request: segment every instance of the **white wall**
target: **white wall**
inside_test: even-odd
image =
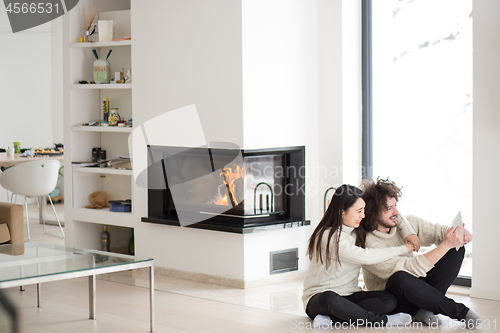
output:
[[[51,147],[56,142],[62,142],[63,130],[61,116],[62,118],[62,93],[56,94],[55,89],[59,89],[62,71],[61,62],[62,57],[61,46],[57,44],[61,36],[61,17],[51,22],[20,32],[13,34],[10,25],[6,11],[2,9],[0,13],[0,73],[0,111],[1,119],[0,126],[0,147],[5,148],[12,145],[12,141],[21,141],[23,147]]]
[[[286,250],[298,248],[298,262],[299,270],[306,270],[309,264],[306,254],[307,248],[307,241],[312,231],[311,227],[301,227],[299,228],[293,228],[253,233],[244,235],[244,277],[245,281],[262,279],[268,277],[270,272],[270,252]]]
[[[318,39],[317,8],[316,1],[300,0],[242,0],[243,79],[243,111],[244,149],[296,146],[306,146],[306,171],[318,164]],[[269,275],[269,252],[299,247],[299,270],[308,267],[305,258],[307,240],[311,232],[311,227],[303,227],[298,229],[266,232],[244,235],[244,246],[245,280],[265,277]],[[306,219],[317,220],[317,204],[322,196],[319,192],[317,179],[308,172],[306,180]]]
[[[338,1],[318,0],[318,29],[319,87],[319,118],[318,127],[319,143],[319,165],[322,166],[320,188],[324,191],[331,186],[337,187],[343,183],[358,185],[361,177],[361,86],[361,0],[342,0]]]
[[[134,101],[134,110],[139,110],[139,124],[155,116],[195,103],[208,141],[229,141],[242,146],[242,101],[241,68],[241,5],[238,1],[222,0],[213,1],[177,0],[170,1],[150,0],[147,1],[132,1],[132,20],[134,44],[132,51],[133,62],[136,69],[133,73],[134,91],[134,95],[141,101]],[[184,134],[189,136],[189,127]]]
[[[343,120],[342,107],[343,99],[343,50],[342,46],[343,40],[343,19],[342,15],[343,1],[318,0],[318,7],[318,95],[318,149],[320,153],[318,157],[318,172],[321,179],[320,187],[323,194],[329,187],[336,187],[342,184],[343,174],[343,129],[342,124]],[[323,212],[324,208],[323,200],[316,205],[317,210]],[[317,216],[314,222],[316,226],[322,216]]]
[[[500,139],[500,67],[497,56],[500,52],[500,22],[497,15],[500,10],[500,2],[496,0],[473,0],[473,66],[474,70],[473,79],[474,102],[473,119],[473,221],[474,229],[473,252],[472,281],[471,296],[475,297],[500,300],[500,268],[497,257],[498,249],[498,236],[500,232],[500,225],[495,208],[500,200],[500,181],[498,174],[500,167],[500,155],[499,151]]]
[[[246,149],[273,147],[280,147],[306,144],[310,138],[316,144],[317,133],[310,128],[317,125],[317,22],[316,5],[315,1],[299,0],[242,0],[243,78],[244,142]]]
[[[62,64],[63,60],[63,18],[60,17],[50,22],[51,28],[51,54],[52,88],[51,86],[52,94],[52,140],[48,147],[52,147],[52,144],[57,143],[64,143],[63,111],[63,68]]]
[[[207,141],[227,141],[243,146],[242,82],[241,2],[232,0],[203,1],[187,0],[164,1],[160,0],[132,0],[132,27],[133,94],[134,126],[136,127],[152,118],[188,105],[195,104]],[[138,222],[135,231],[136,255],[143,257],[154,257],[156,266],[239,279],[243,279],[243,235],[175,227]],[[174,125],[181,135],[170,142],[181,145],[183,141],[190,143],[196,127],[186,122]],[[138,216],[147,216],[147,193],[145,189],[135,186],[135,208]]]
[[[362,160],[361,156],[362,138],[362,67],[361,56],[362,52],[361,43],[361,0],[342,0],[342,39],[341,44],[342,60],[340,64],[342,71],[342,105],[341,109],[342,119],[342,159],[342,182],[357,186],[361,183],[361,171]]]
[[[299,269],[307,269],[308,262],[305,257],[307,239],[322,215],[324,190],[329,186],[339,186],[342,182],[344,164],[358,166],[360,132],[354,127],[346,136],[355,154],[342,156],[343,125],[355,124],[359,111],[359,74],[358,63],[359,29],[349,30],[359,22],[359,1],[335,1],[283,0],[261,1],[250,0],[188,1],[132,1],[132,33],[134,127],[156,116],[195,103],[207,138],[233,142],[247,149],[306,145],[306,216],[314,226],[243,235],[150,224],[138,222],[135,231],[137,255],[154,257],[158,266],[193,272],[250,280],[269,276],[269,252],[299,247]],[[136,186],[136,210],[140,216],[147,216],[147,192]],[[175,130],[189,135],[192,126],[179,123]],[[346,68],[342,64],[342,57],[353,57]],[[346,21],[341,20],[346,11],[350,16]],[[349,114],[345,117],[341,114],[344,106]],[[175,144],[189,138],[175,138]],[[344,42],[346,49],[338,46]]]

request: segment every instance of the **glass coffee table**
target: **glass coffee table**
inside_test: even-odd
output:
[[[6,288],[33,284],[37,284],[37,302],[39,308],[41,304],[40,292],[41,288],[40,283],[89,276],[89,319],[95,319],[96,309],[96,275],[148,267],[149,271],[150,319],[150,331],[154,332],[154,260],[139,258],[132,256],[94,250],[80,249],[39,242],[29,242],[29,243],[10,245],[0,245],[0,288]]]

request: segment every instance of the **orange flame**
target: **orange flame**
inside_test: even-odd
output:
[[[223,197],[214,204],[228,206],[228,201],[227,194],[225,194],[224,197]]]
[[[235,204],[238,205],[238,202],[236,201],[235,190],[235,186],[234,182],[238,179],[243,177],[243,169],[240,165],[236,165],[235,170],[233,173],[233,169],[228,167],[222,169],[220,176],[228,187],[233,199]],[[220,205],[228,205],[228,201],[227,194],[220,200]]]

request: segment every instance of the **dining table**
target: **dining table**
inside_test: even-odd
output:
[[[23,154],[15,154],[12,156],[7,156],[7,153],[0,153],[0,167],[5,167],[3,168],[14,166],[23,163],[36,160],[59,160],[63,165],[64,159],[64,154],[57,154],[41,155],[33,157],[29,157],[21,156]],[[39,204],[39,217],[40,223],[46,222],[48,224],[57,224],[57,221],[46,221],[46,208],[47,204],[45,195],[38,198]]]
[[[7,156],[7,153],[0,153],[0,166],[3,167],[8,167],[13,166],[18,164],[35,160],[41,160],[52,159],[59,160],[62,164],[64,161],[64,155],[62,154],[45,155],[33,157],[29,157],[21,156],[21,154],[15,154],[12,156]]]

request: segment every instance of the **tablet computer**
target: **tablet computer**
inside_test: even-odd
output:
[[[464,228],[462,219],[460,210],[452,222],[452,226],[455,230],[457,227],[461,227],[461,235],[462,243],[464,240]],[[460,246],[456,247],[457,252],[460,248]]]

